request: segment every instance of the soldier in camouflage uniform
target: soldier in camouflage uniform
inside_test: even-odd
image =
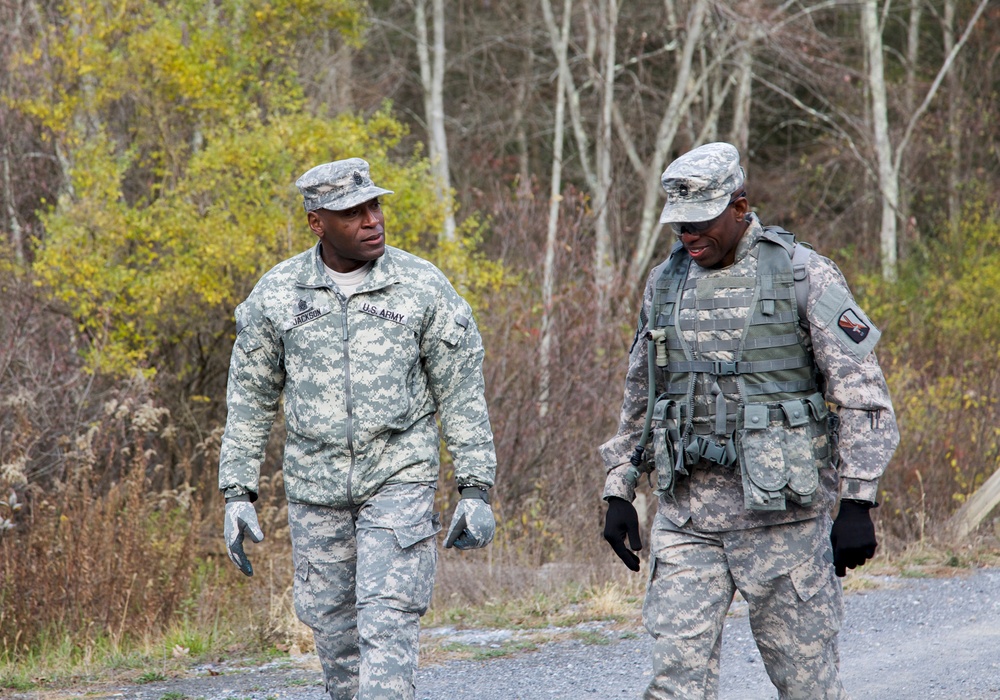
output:
[[[228,381],[228,418],[221,451],[219,486],[226,499],[225,537],[231,559],[247,576],[253,573],[242,544],[245,536],[258,543],[263,537],[254,508],[266,443],[282,397],[286,434],[283,469],[295,571],[294,594],[296,613],[312,629],[331,699],[396,700],[413,697],[420,617],[429,606],[437,559],[435,536],[442,528],[433,508],[442,435],[452,457],[459,499],[444,546],[463,549],[483,547],[492,541],[495,523],[487,492],[494,483],[496,458],[484,394],[482,342],[470,308],[435,265],[385,244],[384,218],[378,197],[392,192],[373,185],[366,161],[355,158],[319,165],[297,179],[310,229],[320,238],[317,246],[281,263],[266,273],[236,311],[237,331]]]
[[[678,240],[667,260],[651,272],[646,286],[636,339],[631,351],[618,432],[598,449],[607,470],[604,498],[608,503],[604,536],[629,568],[639,571],[640,529],[632,502],[640,475],[655,470],[658,507],[652,528],[648,583],[643,612],[644,623],[654,638],[653,675],[645,698],[717,698],[722,629],[736,590],[747,600],[753,633],[769,676],[783,699],[815,700],[847,698],[839,678],[838,635],[843,616],[841,576],[873,556],[877,544],[869,511],[875,504],[878,482],[899,440],[888,389],[873,350],[880,334],[858,306],[836,264],[799,244],[784,230],[765,229],[749,208],[737,148],[715,142],[692,150],[669,165],[660,179],[668,197],[660,221],[670,224]],[[650,375],[656,387],[650,400]]]

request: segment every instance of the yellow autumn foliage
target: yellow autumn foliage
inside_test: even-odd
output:
[[[425,255],[443,267],[467,295],[500,283],[501,269],[474,253],[480,223],[470,217],[454,242],[438,244],[445,213],[435,194],[428,163],[419,150],[407,153],[399,146],[406,131],[387,105],[374,114],[322,117],[309,113],[296,70],[299,47],[318,32],[338,30],[346,41],[357,41],[362,20],[359,3],[286,0],[249,6],[237,1],[214,4],[182,0],[165,4],[136,0],[115,4],[99,1],[67,4],[65,25],[50,28],[49,44],[58,43],[52,83],[17,105],[44,125],[65,151],[70,178],[64,193],[41,217],[46,231],[33,263],[39,280],[67,305],[88,345],[86,351],[93,370],[113,373],[156,372],[163,350],[205,333],[223,346],[232,311],[260,275],[279,261],[314,244],[294,183],[299,174],[319,163],[358,155],[369,161],[375,181],[397,193],[385,199],[389,243]],[[19,58],[30,63],[33,53]]]

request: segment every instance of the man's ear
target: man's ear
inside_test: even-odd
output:
[[[732,207],[734,211],[737,221],[743,221],[750,210],[750,206],[746,197],[741,197],[733,203]]]
[[[307,221],[309,227],[318,238],[322,239],[325,233],[322,221],[315,211],[311,211],[307,213]]]

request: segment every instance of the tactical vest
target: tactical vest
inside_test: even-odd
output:
[[[756,277],[716,277],[699,280],[688,280],[691,257],[677,244],[656,279],[649,327],[660,339],[657,364],[663,372],[666,390],[657,397],[652,418],[658,491],[671,491],[676,474],[687,474],[687,468],[703,460],[741,469],[745,506],[752,510],[785,510],[786,499],[808,506],[819,483],[819,469],[829,459],[828,410],[811,352],[799,341],[797,328],[805,316],[806,273],[804,265],[810,251],[782,229],[766,228],[753,252],[758,258]],[[696,327],[681,327],[681,306],[705,313],[696,323],[697,334],[707,336],[691,345],[683,333]],[[733,361],[702,360],[706,353],[727,352]],[[718,299],[711,291],[724,286],[732,292]],[[739,311],[720,315],[719,308]],[[696,394],[712,398],[696,402]]]

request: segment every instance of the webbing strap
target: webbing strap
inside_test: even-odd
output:
[[[699,342],[699,351],[703,353],[716,352],[731,352],[735,353],[740,347],[740,342],[738,338],[721,338]],[[682,349],[683,346],[678,342],[674,341],[668,341],[667,346],[670,349]]]
[[[799,340],[797,334],[792,333],[773,336],[765,336],[747,339],[744,345],[745,350],[780,347],[798,344]]]
[[[781,324],[794,322],[794,315],[792,311],[766,314],[755,315],[753,321],[754,325]]]
[[[747,396],[754,396],[768,394],[797,393],[806,391],[817,388],[814,380],[810,379],[808,380],[781,382],[765,382],[757,385],[747,384],[745,392]]]
[[[710,310],[736,308],[747,308],[753,296],[752,294],[734,295],[736,296],[714,298],[698,299],[694,299],[687,297],[682,301],[681,308],[686,309]]]
[[[770,360],[748,361],[687,361],[675,362],[667,364],[667,370],[671,372],[703,372],[718,376],[725,376],[741,374],[750,374],[799,368],[812,365],[810,360],[806,355],[788,358]]]
[[[683,331],[716,331],[723,330],[727,331],[734,330],[739,330],[743,328],[746,322],[744,318],[723,318],[711,320],[682,319],[679,328]]]
[[[807,263],[811,252],[807,245],[796,243],[792,257],[794,287],[800,324],[808,327],[807,312],[807,302],[809,290],[809,280],[807,274]]]

